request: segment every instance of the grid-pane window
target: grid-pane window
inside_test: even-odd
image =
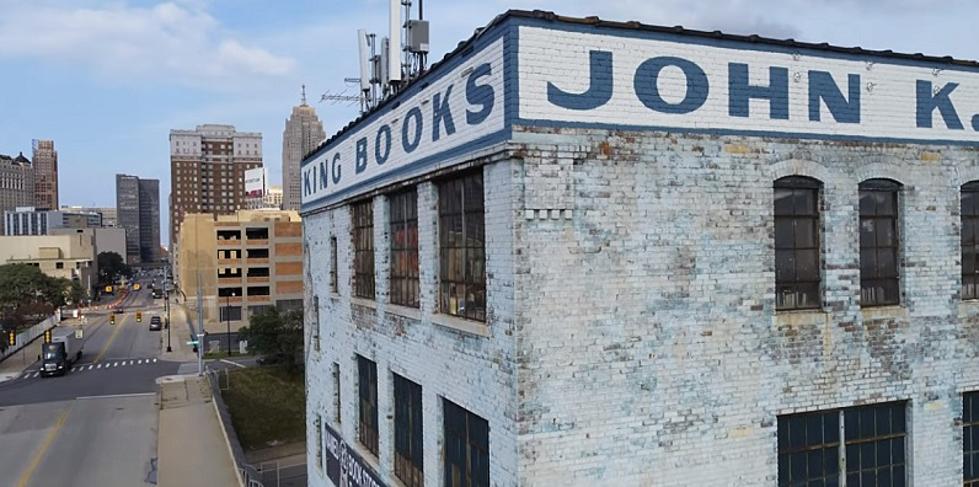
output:
[[[839,465],[839,410],[791,415],[779,418],[777,431],[778,445],[778,485],[782,487],[837,486],[840,480]]]
[[[338,293],[338,259],[337,254],[338,250],[336,237],[331,237],[330,242],[330,257],[331,261],[330,272],[330,289],[332,293]]]
[[[419,308],[419,273],[417,195],[417,190],[413,188],[393,195],[389,199],[391,244],[390,249],[390,284],[391,302],[395,304]]]
[[[440,295],[439,310],[447,314],[485,322],[486,293],[483,179],[480,171],[440,183],[439,188]]]
[[[906,402],[894,402],[825,411],[778,416],[778,486],[783,487],[903,487],[907,483],[906,460]]]
[[[370,200],[352,205],[352,212],[354,259],[354,295],[363,298],[373,299],[375,295],[374,264],[373,208],[372,204]]]
[[[378,418],[377,395],[377,368],[375,362],[358,355],[359,409],[359,421],[358,436],[359,440],[368,450],[376,455],[378,454]]]
[[[777,180],[774,184],[774,199],[776,278],[776,308],[782,310],[819,308],[820,304],[819,211],[819,195],[820,183],[816,180],[806,177],[792,176]]]
[[[395,374],[394,379],[395,413],[395,475],[408,487],[420,487],[424,484],[423,464],[422,413],[422,389],[420,385]]]
[[[488,421],[447,400],[443,400],[444,412],[444,436],[445,440],[444,475],[446,487],[489,487],[489,482]]]
[[[903,401],[850,408],[844,411],[844,424],[846,467],[846,487],[904,486],[906,481],[905,458],[906,434],[906,405]]]
[[[961,186],[961,241],[962,299],[979,299],[979,274],[976,263],[977,250],[979,250],[979,181],[974,181]]]
[[[862,182],[859,187],[860,221],[861,306],[889,305],[899,303],[899,275],[898,198],[900,185],[894,181],[882,179],[873,179]]]
[[[964,485],[968,487],[979,487],[979,392],[963,393],[963,463]]]

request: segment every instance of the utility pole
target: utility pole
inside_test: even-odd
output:
[[[170,318],[169,290],[164,283],[165,289],[164,294],[166,317],[167,339],[167,353],[172,353],[171,341]]]
[[[200,273],[198,270],[197,277],[198,284],[197,289],[197,303],[198,325],[196,336],[198,355],[198,376],[203,376],[203,355],[204,321],[203,299],[202,290],[200,283]]]

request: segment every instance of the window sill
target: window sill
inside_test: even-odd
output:
[[[419,321],[421,320],[421,313],[420,309],[389,303],[385,309],[386,312],[392,314],[397,315],[402,317]]]
[[[464,333],[482,337],[490,337],[489,326],[485,323],[465,319],[442,314],[434,314],[431,319],[432,323],[447,328]]]
[[[830,313],[822,309],[817,308],[813,309],[789,310],[782,310],[774,312],[774,323],[778,326],[784,326],[793,327],[826,324],[830,318]]]
[[[979,313],[979,299],[973,299],[971,300],[964,300],[959,303],[958,308],[958,315],[960,319],[975,318]]]
[[[908,310],[902,305],[882,305],[884,306],[862,307],[860,311],[863,321],[870,321],[884,319],[890,319],[901,318],[906,319],[908,316]]]
[[[369,299],[357,297],[351,297],[350,300],[351,304],[372,309],[376,309],[377,305],[376,301]]]

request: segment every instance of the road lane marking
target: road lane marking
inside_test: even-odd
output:
[[[35,372],[37,373],[34,373],[33,377],[39,377],[40,373],[39,372]]]
[[[151,360],[154,362],[152,363],[157,363],[157,359],[155,358]]]
[[[101,363],[97,365],[96,368],[96,369],[100,369],[102,368],[102,364]]]
[[[158,393],[154,392],[149,392],[147,393],[141,393],[119,394],[110,395],[92,396],[79,396],[74,399],[78,400],[88,400],[110,398],[142,397],[149,396],[154,396]]]
[[[105,345],[101,351],[97,356],[93,362],[99,362],[105,355],[114,341],[120,330],[125,326],[126,321],[123,317],[118,325],[116,325],[115,329],[110,336]]]
[[[47,451],[55,440],[63,427],[71,410],[71,404],[61,413],[52,429],[48,434],[43,442],[35,453],[33,458],[27,469],[21,475],[16,487],[26,487],[29,483],[34,473],[37,469],[42,461]]]
[[[88,370],[92,370],[94,367],[94,365],[89,365]]]
[[[119,364],[119,362],[113,362],[112,365],[112,367],[117,367]]]

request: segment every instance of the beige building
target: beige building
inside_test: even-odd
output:
[[[35,265],[47,275],[78,281],[88,293],[97,283],[98,274],[94,233],[90,230],[85,232],[64,235],[24,236],[0,236],[0,264],[18,263]]]
[[[230,320],[232,333],[247,324],[250,316],[272,306],[276,306],[283,310],[302,308],[303,293],[302,227],[297,212],[269,209],[257,210],[243,210],[231,215],[217,215],[194,213],[185,215],[177,247],[176,282],[191,308],[195,307],[198,287],[202,289],[206,332],[213,334],[225,332]]]
[[[284,210],[300,210],[300,164],[303,158],[320,144],[325,138],[325,132],[322,124],[316,114],[315,109],[307,104],[304,85],[301,105],[293,107],[291,115],[286,121],[283,137],[282,164],[283,168],[282,179],[283,200],[281,204]]]
[[[30,161],[21,153],[15,157],[0,154],[0,214],[19,207],[34,205],[35,177],[34,169]],[[0,225],[0,235],[4,234],[3,225]]]

